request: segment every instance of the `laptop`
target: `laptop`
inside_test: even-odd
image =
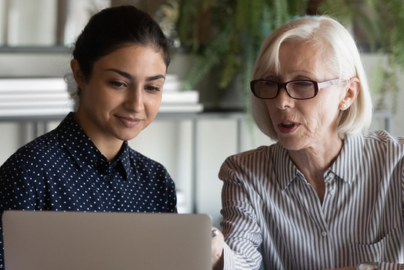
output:
[[[42,211],[18,211],[12,210],[4,212],[2,220],[3,226],[5,261],[5,270],[51,270],[92,269],[119,270],[123,269],[160,270],[180,270],[184,269],[201,270],[211,269],[210,251],[211,247],[211,220],[209,216],[201,214],[135,213],[68,212]]]

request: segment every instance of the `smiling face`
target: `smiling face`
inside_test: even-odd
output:
[[[77,82],[81,90],[79,107],[75,115],[76,120],[97,146],[110,142],[120,145],[124,141],[133,139],[152,122],[158,111],[161,102],[163,86],[165,78],[166,68],[161,52],[152,47],[131,45],[116,50],[100,59],[94,63],[91,76],[87,81],[80,72],[78,62],[73,59],[71,65]]]
[[[290,98],[284,88],[281,89],[279,95],[274,99],[266,100],[266,105],[279,141],[287,150],[300,150],[310,148],[327,148],[326,146],[340,141],[337,132],[337,125],[339,109],[345,95],[346,82],[335,85],[326,87],[320,90],[316,97],[306,100],[297,100]],[[338,77],[328,72],[323,60],[328,55],[320,50],[317,50],[307,43],[291,42],[282,43],[279,53],[280,70],[278,75],[271,71],[265,79],[273,80],[280,83],[295,80],[310,80],[320,82],[327,81]]]

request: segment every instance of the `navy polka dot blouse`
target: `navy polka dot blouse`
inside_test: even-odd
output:
[[[144,156],[130,148],[125,141],[114,163],[109,163],[74,119],[74,113],[70,113],[56,129],[38,138],[21,148],[6,161],[0,169],[0,215],[7,209],[73,211],[131,212],[177,212],[175,185],[165,168],[160,164]],[[0,226],[0,268],[3,268],[3,242],[2,231]]]

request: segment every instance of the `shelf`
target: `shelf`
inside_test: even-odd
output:
[[[71,54],[72,52],[71,48],[70,48],[63,46],[12,46],[0,46],[0,54],[26,53],[30,53],[53,54],[61,54],[59,53]]]

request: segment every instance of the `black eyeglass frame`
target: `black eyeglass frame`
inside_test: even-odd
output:
[[[298,100],[305,100],[314,98],[318,93],[321,89],[332,85],[334,85],[347,80],[337,79],[336,79],[320,82],[309,80],[294,80],[283,83],[279,83],[271,80],[261,79],[257,79],[259,80],[252,80],[250,83],[250,87],[252,92],[254,96],[260,99],[275,99],[279,94],[281,89],[284,88],[290,98]],[[314,86],[315,92],[313,96],[308,98],[298,98],[292,97],[287,88],[287,84],[291,83],[294,82],[312,82]],[[258,97],[255,93],[254,88],[255,90],[254,85],[258,82],[260,82],[263,81],[274,83],[278,86],[278,89],[276,95],[272,98],[266,98]]]

